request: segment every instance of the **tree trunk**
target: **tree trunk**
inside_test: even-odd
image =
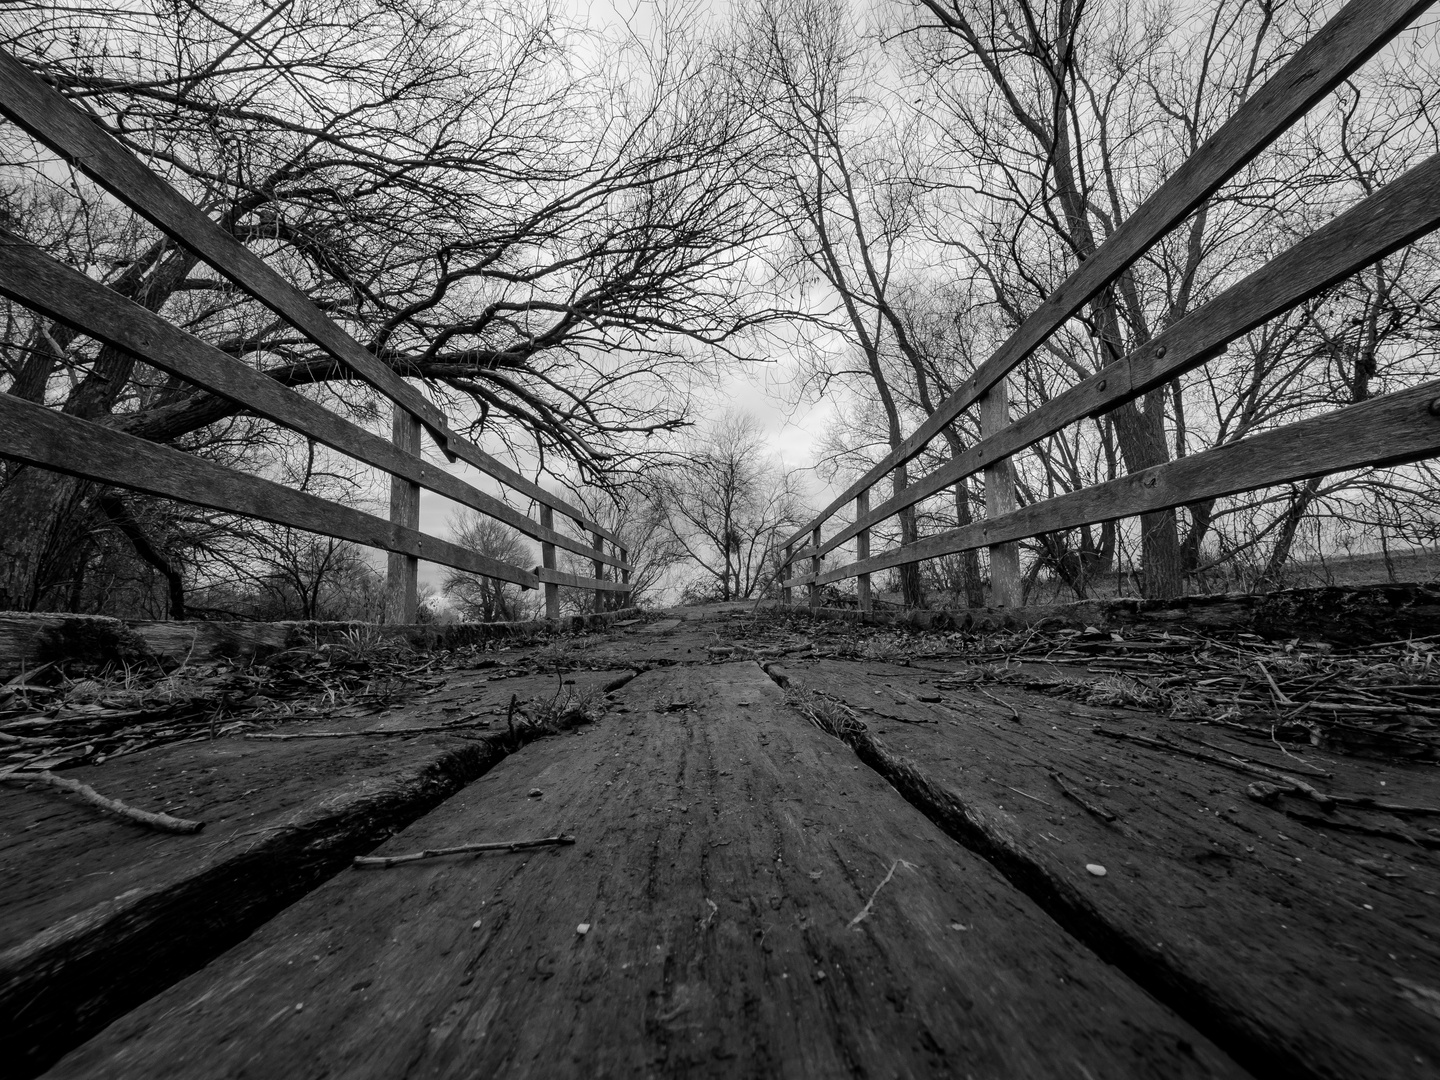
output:
[[[0,611],[66,610],[74,605],[65,583],[77,581],[93,510],[87,497],[93,486],[69,476],[23,465],[14,471],[0,493],[0,518],[5,524],[0,530]]]
[[[1143,594],[1146,598],[1169,598],[1183,595],[1184,577],[1177,519],[1173,509],[1141,515]],[[1127,472],[1134,473],[1169,461],[1169,453],[1164,437],[1162,391],[1153,391],[1145,396],[1146,406],[1143,412],[1135,402],[1127,402],[1114,411],[1115,429]]]
[[[1288,560],[1298,528],[1318,490],[1320,478],[1311,478],[1294,494],[1282,519],[1279,532],[1261,579],[1265,583],[1272,586],[1279,586],[1284,566]]]

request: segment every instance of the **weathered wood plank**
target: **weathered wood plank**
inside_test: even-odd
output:
[[[583,518],[587,525],[613,541],[615,537],[570,505],[453,431],[438,408],[328,317],[309,298],[223,229],[105,132],[90,116],[71,104],[12,56],[0,49],[0,112],[179,242],[193,250],[220,272],[288,321],[315,343],[421,421],[443,449],[526,495],[570,515]]]
[[[387,556],[386,603],[386,621],[408,624],[415,622],[418,609],[418,560],[413,556],[393,553]],[[402,477],[391,477],[389,521],[403,528],[418,531],[420,512],[420,486]],[[421,449],[420,423],[397,405],[392,405],[392,441],[398,451],[407,456],[419,457]]]
[[[1023,597],[1018,542],[990,543],[988,550],[989,572],[989,605],[995,607],[1012,608],[1020,605]],[[1014,511],[1016,504],[1015,479],[1008,459],[1000,459],[987,465],[984,472],[984,485],[986,520],[996,520]],[[981,430],[984,437],[997,436],[1011,425],[1007,380],[1001,378],[980,398]]]
[[[0,393],[0,454],[38,466],[118,486],[285,525],[439,563],[533,588],[540,584],[534,574],[369,514],[198,458]]]
[[[963,843],[985,855],[1065,926],[1192,1022],[1258,1076],[1340,1080],[1370,1075],[1419,1080],[1433,1075],[1440,1060],[1440,1018],[1424,1010],[1425,990],[1440,991],[1440,870],[1430,853],[1398,842],[1312,827],[1247,798],[1248,773],[1094,734],[1094,725],[1164,739],[1223,758],[1180,737],[1192,733],[1283,773],[1297,769],[1295,757],[1199,725],[1170,723],[1132,711],[1090,707],[1047,698],[1015,685],[984,683],[992,698],[933,673],[892,666],[824,662],[770,668],[855,709],[868,728],[848,736],[860,756]],[[1440,803],[1440,782],[1427,767],[1359,762],[1307,750],[1303,760],[1334,775],[1310,781],[1330,793],[1375,794],[1406,803]],[[1065,794],[1067,789],[1112,820],[1095,816]],[[1105,867],[1104,879],[1086,873],[1087,863]],[[1316,816],[1347,816],[1306,803]]]
[[[862,612],[870,612],[873,608],[870,574],[857,575],[857,609]],[[858,529],[856,537],[857,559],[864,561],[870,554],[870,533],[868,528]],[[869,515],[869,494],[868,490],[856,496],[855,509],[857,520]]]
[[[851,539],[860,529],[872,526],[1080,419],[1099,414],[1219,355],[1231,341],[1343,280],[1376,261],[1440,227],[1440,156],[1433,157],[1322,227],[1207,304],[1161,332],[1143,348],[1081,382],[1022,417],[1006,431],[984,439],[836,533],[821,547],[822,554]]]
[[[181,807],[207,824],[201,836],[157,843],[155,835],[51,792],[8,787],[0,811],[0,955],[0,1047],[9,1077],[33,1076],[117,1017],[212,959],[359,855],[476,779],[534,731],[487,733],[472,729],[456,736],[429,733],[375,740],[260,742],[230,738],[176,745],[68,773],[143,808]],[[429,728],[447,703],[493,715],[492,726],[504,729],[503,710],[510,697],[547,698],[555,692],[553,675],[491,681],[480,675],[457,675],[446,689],[387,716],[327,721],[329,730]],[[581,671],[571,675],[579,693],[596,692],[619,673]]]
[[[320,312],[309,298],[226,232],[110,136],[92,118],[66,100],[10,54],[0,51],[0,113],[58,154],[265,304],[386,396],[402,405],[441,438],[447,427],[439,409]]]
[[[560,613],[558,583],[547,581],[543,584],[545,607],[545,617],[552,621],[558,620]],[[541,548],[543,566],[534,568],[538,580],[541,573],[552,574],[556,573],[556,557],[554,545],[542,543]],[[542,505],[539,511],[542,523],[545,527],[553,529],[553,512],[550,506]]]
[[[594,728],[510,756],[483,779],[379,849],[382,855],[486,839],[574,833],[576,846],[533,853],[434,860],[383,872],[353,872],[332,879],[219,961],[132,1012],[60,1063],[54,1074],[202,1078],[249,1074],[464,1077],[797,1076],[1183,1077],[1241,1075],[1207,1041],[1077,944],[983,861],[953,843],[868,770],[851,768],[848,751],[785,710],[779,690],[748,664],[646,673],[621,690],[615,711]]]
[[[791,538],[795,542],[826,520],[863,490],[872,487],[896,466],[913,458],[950,422],[1030,354],[1095,295],[1307,111],[1431,5],[1431,0],[1351,0],[1148,198],[1144,203],[1031,314],[1001,347],[918,428]]]
[[[599,578],[587,577],[542,566],[534,568],[534,573],[539,581],[548,585],[563,586],[599,592],[610,592],[621,593],[631,591],[628,583],[611,581]]]
[[[0,227],[0,293],[36,311],[138,356],[152,365],[247,407],[260,415],[396,476],[401,476],[507,524],[534,539],[542,539],[595,559],[595,549],[554,530],[548,531],[509,505],[416,456],[397,452],[394,445],[176,327],[164,319],[50,257],[9,230]],[[603,560],[618,565],[616,557],[600,555]]]
[[[1049,500],[1029,505],[1004,517],[936,534],[909,545],[815,575],[801,575],[794,582],[817,581],[822,584],[906,563],[1057,530],[1179,506],[1197,499],[1223,496],[1260,487],[1367,466],[1408,462],[1440,454],[1440,381],[1373,399],[1367,402]]]

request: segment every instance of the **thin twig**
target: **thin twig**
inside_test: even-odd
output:
[[[1108,823],[1116,821],[1116,815],[1089,802],[1067,785],[1061,775],[1055,771],[1049,771],[1048,775],[1057,785],[1065,796],[1092,815]]]
[[[48,771],[28,772],[8,771],[0,774],[0,780],[15,783],[37,782],[71,792],[88,802],[136,823],[161,831],[183,834],[192,834],[203,829],[204,822],[178,818],[162,813],[155,813],[139,810],[102,795],[89,786],[74,780],[61,777]]]
[[[1006,708],[1011,712],[1013,721],[1019,722],[1021,718],[1019,713],[1014,706],[998,698],[991,694],[982,687],[977,686],[976,688],[980,693],[994,702]]]
[[[868,918],[872,913],[873,905],[880,891],[893,877],[897,867],[903,865],[908,869],[913,869],[913,865],[903,860],[897,859],[891,865],[885,877],[876,887],[862,909],[847,925],[847,929],[856,929],[859,923]]]
[[[371,729],[349,732],[337,732],[333,731],[292,733],[247,733],[242,737],[246,739],[276,741],[285,741],[302,739],[399,736],[438,733],[460,733],[459,723],[454,723],[444,726],[432,726],[404,729]]]
[[[489,851],[513,851],[548,846],[570,845],[575,843],[575,837],[570,835],[559,835],[540,839],[503,842],[480,842],[444,848],[428,849],[396,856],[378,857],[356,856],[352,864],[358,868],[387,868],[400,864],[455,854]]]

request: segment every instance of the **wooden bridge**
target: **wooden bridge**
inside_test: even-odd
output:
[[[722,605],[616,622],[606,630],[444,657],[384,713],[251,728],[251,735],[179,743],[71,772],[132,807],[205,822],[196,835],[157,834],[38,786],[6,790],[0,822],[0,1009],[10,1073],[74,1077],[405,1076],[672,1076],[1432,1077],[1440,1060],[1440,834],[1440,779],[1431,760],[1375,759],[1269,739],[1274,729],[1167,720],[1158,709],[1055,696],[1054,687],[1094,666],[1097,680],[1224,650],[1223,633],[1178,635],[1169,619],[1064,636],[1027,651],[1013,634],[1002,674],[981,638],[952,633],[908,634]],[[547,736],[516,716],[515,700],[553,704]],[[375,865],[350,864],[476,844],[503,849]],[[1259,648],[1282,685],[1287,643]],[[560,836],[556,846],[503,848]]]
[[[0,950],[0,1045],[15,1075],[100,1076],[1134,1076],[1433,1077],[1440,1062],[1440,780],[1434,772],[1432,632],[1421,627],[1366,643],[1304,628],[1274,646],[1256,621],[1202,633],[1198,606],[1163,624],[1114,629],[1057,611],[1070,636],[1031,654],[1037,619],[1018,614],[1018,539],[1349,469],[1440,455],[1440,382],[1430,382],[1017,510],[1006,459],[1069,425],[1119,406],[1224,352],[1227,344],[1440,225],[1440,158],[1418,165],[1155,338],[1022,418],[1009,416],[1005,376],[1429,5],[1415,0],[1354,0],[1313,37],[921,426],[789,541],[782,597],[806,587],[810,610],[713,607],[650,617],[623,610],[632,564],[613,531],[464,438],[426,396],[13,58],[0,55],[0,112],[186,247],[394,404],[391,439],[363,429],[1,231],[0,294],[393,477],[388,521],[1,393],[0,454],[31,466],[337,537],[390,552],[392,623],[413,622],[418,558],[545,591],[551,640],[476,638],[406,672],[414,690],[386,712],[178,742],[94,767],[9,767],[0,823],[5,868]],[[1031,628],[998,644],[940,629],[908,638],[869,625],[871,573],[980,547],[989,550],[994,625]],[[509,566],[418,531],[422,486],[541,541],[542,566]],[[870,528],[982,471],[989,511],[984,521],[872,553]],[[926,477],[894,483],[899,470],[968,408],[980,409],[984,438]],[[1308,749],[1206,708],[1215,683],[1286,722],[1323,714]],[[444,452],[534,503],[535,519],[421,457],[422,431]],[[1111,654],[1110,675],[1171,662],[1164,680],[1076,689],[1066,665],[1093,663]],[[1358,677],[1341,658],[1387,648],[1384,680],[1339,700],[1314,689]],[[858,622],[821,619],[822,586],[855,578]],[[560,588],[595,593],[589,623],[560,634]],[[1275,679],[1270,667],[1311,659],[1321,667],[1298,689]],[[1230,649],[1246,667],[1195,679],[1192,666]],[[157,835],[81,801],[102,799],[172,833]],[[557,547],[591,560],[586,577],[558,569]],[[1434,595],[1414,590],[1391,605],[1431,611]],[[827,568],[823,561],[854,541],[854,558]]]

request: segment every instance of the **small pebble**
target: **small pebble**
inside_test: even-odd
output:
[[[528,791],[528,796],[532,798],[538,798],[542,796],[542,792],[541,789],[535,788]]]
[[[950,924],[950,928],[955,931],[964,931],[969,929],[969,928],[957,922]]]
[[[577,934],[584,935],[588,933],[592,925],[588,923],[581,923],[577,925]]]
[[[303,1010],[303,1003],[297,1003],[295,1006],[295,1012],[299,1012]]]
[[[1099,864],[1091,863],[1086,865],[1086,870],[1091,874],[1098,877],[1102,877],[1106,876],[1107,872],[1106,868]]]
[[[472,924],[472,930],[481,928],[482,920],[478,919]]]

